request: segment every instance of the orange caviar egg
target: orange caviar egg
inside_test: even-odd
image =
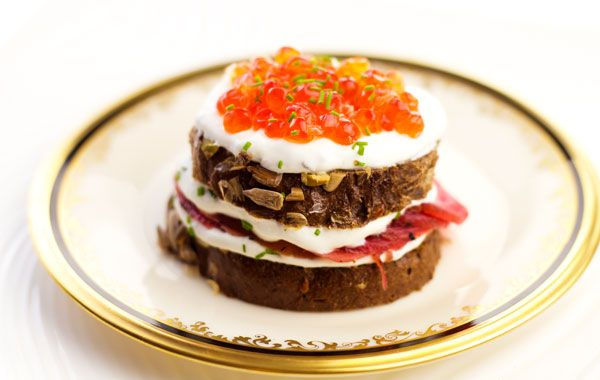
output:
[[[318,138],[327,138],[341,145],[351,145],[363,136],[386,131],[393,131],[416,138],[424,128],[422,117],[419,113],[417,99],[404,90],[404,83],[400,74],[395,71],[384,72],[371,68],[368,59],[360,57],[349,58],[338,63],[327,56],[306,56],[291,47],[282,47],[272,59],[263,57],[237,64],[231,69],[232,87],[217,100],[217,110],[223,116],[224,128],[230,134],[250,129],[263,130],[269,138],[282,138],[295,143],[305,143]]]

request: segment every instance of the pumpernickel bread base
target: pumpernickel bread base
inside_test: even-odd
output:
[[[202,276],[210,280],[222,294],[251,303],[281,309],[301,311],[333,311],[357,309],[389,303],[412,292],[420,289],[432,278],[440,256],[440,247],[441,239],[437,230],[432,231],[418,248],[411,251],[396,261],[386,262],[382,264],[387,277],[387,290],[382,288],[381,273],[376,264],[367,264],[351,267],[326,267],[306,268],[247,257],[243,255],[209,246],[202,245],[195,239],[187,235],[181,223],[178,228],[172,212],[168,215],[172,220],[168,221],[166,230],[159,229],[159,240],[162,247],[186,263],[198,265]]]
[[[361,226],[375,219],[403,209],[413,201],[425,197],[433,185],[434,171],[438,156],[436,149],[417,159],[385,168],[361,168],[354,170],[336,170],[344,177],[332,190],[320,185],[310,186],[303,183],[301,173],[284,173],[269,185],[257,180],[256,171],[269,172],[251,160],[251,155],[244,153],[235,155],[222,147],[211,145],[212,151],[206,148],[206,140],[196,128],[192,128],[189,136],[192,154],[193,174],[194,178],[210,187],[215,195],[245,209],[255,216],[275,220],[283,224],[288,224],[287,214],[291,213],[302,214],[306,219],[308,225],[335,228],[353,228]],[[303,196],[303,201],[284,201],[280,209],[276,210],[261,206],[242,194],[243,190],[258,189],[268,190],[277,193],[290,194],[293,188],[300,189]]]

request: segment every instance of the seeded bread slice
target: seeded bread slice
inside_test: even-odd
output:
[[[436,149],[419,159],[390,167],[377,169],[363,168],[356,170],[339,170],[327,173],[277,174],[266,169],[251,161],[251,157],[243,153],[236,156],[225,149],[204,138],[194,127],[190,133],[194,178],[208,185],[217,196],[244,208],[255,216],[275,220],[281,223],[296,226],[306,225],[339,228],[351,228],[358,227],[385,215],[402,210],[413,200],[424,198],[432,187],[437,154]]]

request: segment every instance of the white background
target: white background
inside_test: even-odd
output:
[[[600,162],[600,9],[591,1],[532,2],[518,1],[483,2],[383,1],[170,1],[88,1],[0,0],[0,179],[0,311],[0,379],[59,378],[210,378],[214,372],[146,347],[112,331],[91,318],[63,295],[39,266],[27,238],[25,224],[26,193],[33,169],[49,148],[104,107],[132,91],[160,78],[202,65],[236,57],[273,52],[278,46],[289,45],[303,49],[374,54],[425,61],[482,79],[529,103],[563,128],[598,166]],[[437,363],[402,372],[402,378],[453,379],[600,379],[600,281],[600,260],[595,260],[583,277],[565,297],[533,321],[492,343]]]

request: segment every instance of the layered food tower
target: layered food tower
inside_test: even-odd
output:
[[[202,108],[190,133],[191,157],[176,174],[173,194],[168,205],[166,228],[159,230],[159,242],[163,248],[185,262],[199,266],[201,275],[223,294],[256,304],[289,310],[326,311],[353,309],[388,303],[423,287],[432,277],[440,256],[441,239],[439,230],[451,223],[461,223],[467,216],[467,210],[450,196],[434,179],[438,143],[445,124],[444,111],[434,97],[419,88],[406,89],[399,72],[374,70],[366,58],[335,59],[330,57],[303,55],[291,48],[282,48],[272,57],[263,57],[230,65]]]

